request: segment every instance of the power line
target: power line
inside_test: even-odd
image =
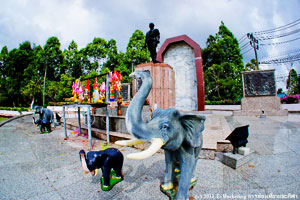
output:
[[[244,47],[245,48],[240,49],[240,51],[244,51],[246,49],[251,46],[250,44]]]
[[[276,59],[267,60],[259,62],[261,63],[259,64],[280,64],[290,62],[296,62],[300,61],[300,53],[298,54],[297,54],[289,56]]]
[[[268,59],[273,58],[280,57],[284,55],[293,54],[291,53],[296,53],[300,52],[300,49],[292,49],[294,50],[290,50],[279,54],[275,54],[262,57],[258,58],[261,60],[268,58]]]
[[[245,41],[247,42],[243,44],[239,44],[240,48],[245,48],[243,47],[249,46],[249,41]]]
[[[272,39],[284,37],[295,34],[300,32],[300,28],[298,29],[297,29],[293,31],[286,33],[284,33],[280,35],[275,35],[263,37],[264,36],[259,36],[257,37],[259,41],[260,40],[270,40]]]
[[[253,49],[251,48],[246,51],[240,54],[245,54],[249,52],[249,51]]]
[[[239,39],[238,40],[239,43],[242,39],[243,41],[243,38],[246,38],[246,34],[244,35]]]
[[[237,43],[241,44],[242,43],[247,39],[246,34],[245,35],[237,41],[239,42]]]
[[[293,42],[300,39],[300,37],[297,37],[300,32],[300,29],[298,24],[300,24],[300,19],[297,20],[282,26],[267,30],[250,33],[246,34],[248,39],[250,40],[250,46],[248,42],[242,45],[241,45],[240,50],[244,52],[241,54],[245,54],[248,53],[251,49],[252,48],[248,49],[249,46],[253,47],[255,54],[256,61],[258,61],[257,56],[257,51],[259,47],[259,45],[266,46],[276,45],[288,43]],[[264,65],[275,64],[284,64],[294,62],[299,62],[300,60],[300,49],[294,49],[294,50],[287,52],[281,53],[280,55],[276,55],[275,58],[271,56],[265,57],[266,59],[257,63]],[[287,40],[285,41],[281,41],[270,43],[260,43],[261,40],[271,40],[280,38],[289,37],[292,35],[296,35],[297,34],[296,38]],[[244,36],[239,40],[241,44],[246,40],[245,36]],[[290,29],[289,30],[291,31],[284,31],[286,30]],[[284,56],[284,55],[288,55],[289,56]],[[279,32],[276,34],[274,33]],[[293,29],[295,30],[290,30]]]
[[[259,35],[264,34],[271,33],[284,30],[290,28],[299,24],[300,24],[300,19],[299,19],[295,21],[290,23],[283,26],[282,26],[275,28],[271,29],[262,31],[254,32],[255,35]]]
[[[242,50],[248,47],[249,45],[250,47],[250,42],[248,42],[245,44],[241,47],[240,46],[240,50]]]
[[[295,41],[299,39],[300,39],[300,37],[298,38],[297,38],[290,40],[281,42],[273,43],[266,44],[262,43],[259,44],[263,46],[266,45],[275,45],[282,44],[290,42]]]

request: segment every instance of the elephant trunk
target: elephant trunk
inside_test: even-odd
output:
[[[86,156],[84,151],[82,149],[80,152],[80,158],[82,167],[85,173],[89,173],[90,171],[87,166],[86,160]]]
[[[34,97],[31,104],[31,108],[33,111],[34,107]]]
[[[130,74],[130,77],[142,80],[142,84],[139,90],[131,102],[128,108],[126,115],[126,126],[128,131],[132,135],[138,139],[127,140],[129,141],[117,141],[116,144],[124,146],[130,146],[142,143],[146,141],[150,141],[152,143],[148,149],[141,152],[127,155],[127,158],[132,159],[138,160],[145,159],[151,156],[157,152],[165,143],[163,139],[155,137],[154,133],[148,128],[146,123],[142,119],[142,109],[148,95],[152,87],[152,79],[149,72],[141,71],[137,71]]]
[[[132,100],[127,110],[126,115],[126,126],[129,133],[138,139],[149,141],[151,140],[152,136],[151,132],[149,132],[146,126],[146,124],[142,119],[142,112],[143,106],[150,91],[152,87],[152,79],[149,72],[139,71],[137,71],[130,74],[130,77],[135,78],[140,78],[142,81],[142,86]]]
[[[33,119],[33,124],[37,124],[37,122],[36,122],[34,117],[32,117]]]

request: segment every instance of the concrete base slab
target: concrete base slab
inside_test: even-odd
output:
[[[280,98],[276,96],[257,96],[253,97],[245,97],[242,99],[241,110],[239,111],[235,111],[232,113],[236,116],[253,116],[260,117],[264,111],[264,115],[269,116],[287,116],[288,114],[288,110],[283,110],[281,109],[281,105]]]
[[[235,116],[251,116],[260,117],[262,113],[262,110],[251,110],[253,111],[246,110],[242,110],[240,111],[234,111],[233,114]],[[287,116],[288,114],[288,110],[275,110],[271,111],[269,110],[265,110],[265,116]]]
[[[242,155],[246,156],[250,154],[250,148],[244,147],[240,147],[238,148],[238,152],[241,156]]]
[[[236,169],[242,165],[243,165],[247,163],[253,159],[254,155],[254,151],[252,151],[248,154],[250,155],[243,156],[245,155],[236,154],[230,153],[232,152],[224,153],[222,163],[234,169]]]

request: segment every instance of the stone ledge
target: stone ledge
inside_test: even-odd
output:
[[[110,142],[113,143],[118,140],[126,140],[133,139],[133,137],[129,134],[127,134],[115,132],[110,131]],[[214,160],[216,156],[216,152],[214,150],[204,149],[204,148],[200,151],[199,158],[202,159],[209,159]],[[107,140],[106,131],[107,130],[96,129],[98,128],[92,128],[92,136],[99,139],[107,141],[105,140]],[[133,147],[137,149],[143,150],[147,149],[150,145],[150,143],[143,143],[145,144],[134,145]],[[67,130],[68,129],[74,130],[78,129],[78,125],[75,125],[71,123],[66,123]],[[82,126],[81,128],[81,132],[85,134],[88,134],[88,129],[86,126]],[[157,152],[160,153],[164,153],[164,150],[161,149]]]
[[[199,158],[202,159],[207,159],[214,160],[216,156],[216,152],[212,150],[207,150],[203,149],[200,151]]]
[[[231,143],[228,141],[217,141],[217,152],[231,152],[233,151],[233,147]]]
[[[260,117],[261,113],[262,115],[262,110],[245,111],[241,110],[243,111],[233,111],[233,115],[236,116],[253,116]],[[288,110],[271,110],[273,111],[263,110],[265,111],[265,115],[268,116],[287,116],[288,114]]]
[[[131,135],[127,134],[126,134],[115,132],[110,131],[110,142],[114,142],[118,140],[130,139],[134,138]],[[103,130],[95,128],[91,128],[92,136],[99,139],[103,140],[107,140],[106,130]],[[78,125],[75,125],[70,123],[66,123],[66,128],[69,129],[74,130],[78,129]],[[81,132],[85,134],[88,134],[88,128],[85,126],[81,126]]]
[[[254,151],[250,151],[250,154],[245,156],[238,154],[234,154],[230,152],[226,153],[224,153],[222,161],[222,163],[234,169],[236,169],[242,165],[246,164],[254,158]]]

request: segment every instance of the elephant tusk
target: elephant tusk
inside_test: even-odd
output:
[[[98,169],[95,169],[94,172],[93,176],[97,176],[98,173]]]
[[[153,138],[151,141],[152,144],[151,144],[149,148],[141,152],[137,153],[128,154],[127,157],[127,158],[136,160],[140,160],[145,159],[151,156],[157,152],[164,144],[164,143],[163,139],[159,138]]]
[[[169,190],[173,189],[174,186],[173,183],[168,183],[170,184],[163,184],[160,186],[164,189],[162,190]]]
[[[116,141],[115,144],[122,146],[132,146],[138,144],[142,144],[146,142],[141,140],[136,139],[132,139],[130,140],[124,140]]]

